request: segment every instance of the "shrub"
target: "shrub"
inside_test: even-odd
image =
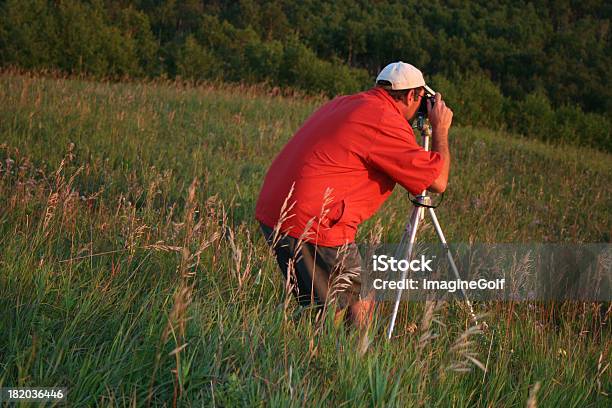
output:
[[[177,74],[183,77],[199,80],[202,79],[215,79],[220,76],[222,67],[220,62],[214,54],[209,50],[203,47],[196,41],[192,35],[187,37],[176,58],[176,66]]]
[[[520,133],[529,136],[533,136],[545,140],[554,140],[555,118],[554,112],[547,97],[542,93],[537,91],[527,95],[523,100],[515,104],[515,108],[510,113],[507,118],[511,127]]]
[[[438,91],[442,94],[444,99],[453,110],[454,114],[453,122],[462,125],[469,125],[493,128],[501,126],[504,120],[503,111],[505,100],[499,88],[484,75],[473,75],[465,77],[461,77],[452,81],[440,75],[434,75],[430,81],[434,90]]]
[[[291,41],[286,45],[279,77],[281,83],[289,85],[293,84],[299,88],[313,92],[322,92],[332,96],[334,95],[359,91],[368,86],[369,74],[364,70],[350,68],[337,59],[332,59],[331,62],[319,59],[312,50],[297,41]]]

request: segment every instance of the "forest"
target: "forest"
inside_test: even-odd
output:
[[[232,2],[200,0],[90,0],[1,0],[0,5],[0,65],[4,68],[57,72],[119,81],[143,78],[165,78],[188,81],[257,83],[286,92],[299,92],[329,96],[360,91],[372,86],[376,72],[389,62],[402,60],[421,68],[431,86],[442,92],[454,111],[457,124],[514,132],[554,143],[578,144],[612,152],[610,69],[610,19],[612,4],[604,1],[435,1],[423,2],[407,1],[241,0]]]

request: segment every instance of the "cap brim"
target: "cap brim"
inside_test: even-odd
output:
[[[437,93],[434,90],[427,85],[424,85],[424,88],[426,92],[432,94],[430,95],[434,95]]]

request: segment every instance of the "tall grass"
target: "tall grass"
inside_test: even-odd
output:
[[[376,311],[376,323],[367,337],[297,307],[288,294],[281,275],[253,219],[254,205],[263,176],[273,156],[320,101],[270,96],[242,87],[185,87],[180,84],[112,84],[5,74],[0,81],[0,386],[67,386],[71,406],[546,406],[607,406],[610,401],[610,312],[605,304],[575,304],[478,303],[478,311],[486,312],[490,330],[473,327],[461,304],[436,302],[403,304],[393,342],[383,340],[389,310],[384,304]],[[449,240],[458,242],[610,242],[612,200],[610,155],[590,150],[554,146],[479,129],[458,128],[451,131],[453,166],[449,192],[438,214]],[[399,189],[359,233],[359,241],[377,236],[389,242],[397,241],[410,206]],[[433,237],[433,226],[425,224],[424,235]]]

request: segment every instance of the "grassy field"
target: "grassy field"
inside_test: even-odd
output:
[[[610,406],[611,380],[609,367],[611,336],[608,305],[576,304],[478,303],[477,310],[487,313],[491,328],[484,333],[471,325],[460,303],[411,303],[402,305],[395,340],[386,343],[383,335],[389,312],[388,304],[379,308],[377,327],[367,337],[301,310],[285,293],[278,269],[258,231],[252,215],[260,184],[272,158],[321,100],[278,97],[244,87],[188,87],[177,84],[113,84],[61,79],[45,79],[5,73],[0,80],[0,386],[67,386],[70,406],[390,406],[587,407]],[[611,242],[612,156],[597,151],[548,145],[482,129],[458,128],[451,131],[453,161],[452,175],[445,201],[438,214],[450,242]],[[361,228],[359,242],[381,237],[385,242],[397,242],[410,206],[399,187],[380,212]],[[432,225],[425,225],[425,237],[434,235]]]

